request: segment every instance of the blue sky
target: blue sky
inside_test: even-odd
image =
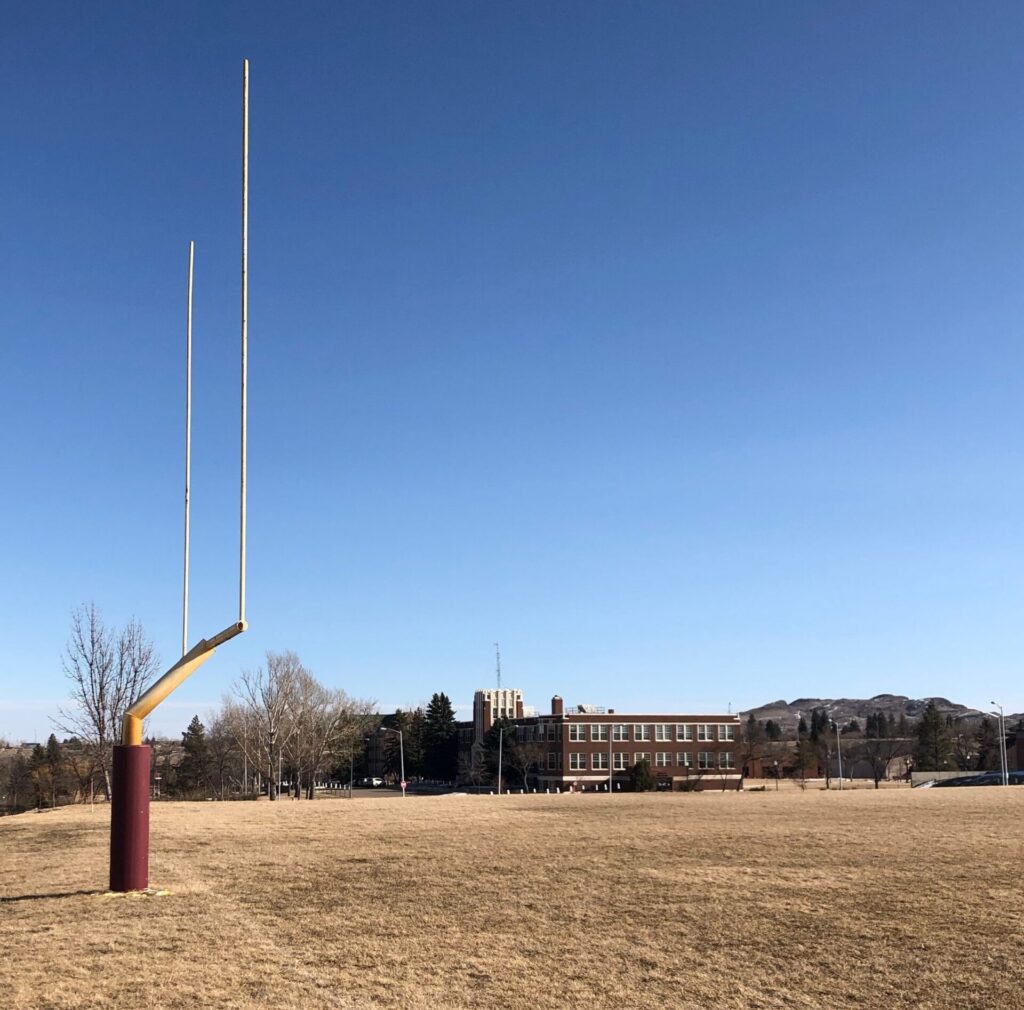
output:
[[[566,3],[43,5],[9,8],[1,38],[0,420],[7,485],[0,506],[5,545],[0,595],[0,735],[42,737],[65,688],[59,662],[72,608],[93,599],[112,624],[137,615],[169,665],[179,645],[184,292],[187,241],[196,240],[192,637],[219,631],[235,614],[240,66],[251,58],[249,632],[226,647],[153,718],[156,730],[176,734],[269,649],[293,648],[321,679],[392,708],[446,690],[462,706],[494,679],[493,641],[501,641],[505,680],[542,706],[552,694],[626,709],[721,710],[800,696],[935,695],[1024,711],[1022,383],[1024,298],[1024,10],[1017,5]]]

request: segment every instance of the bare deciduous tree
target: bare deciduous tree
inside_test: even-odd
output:
[[[255,734],[253,747],[256,766],[268,783],[268,797],[272,800],[277,798],[279,786],[279,765],[296,725],[289,712],[295,694],[297,677],[305,671],[297,655],[288,651],[279,654],[270,652],[266,653],[266,668],[260,667],[255,672],[243,671],[235,690],[248,711]]]
[[[525,739],[521,741],[517,740],[509,748],[509,763],[516,771],[522,782],[522,787],[525,791],[529,788],[528,781],[531,772],[539,770],[540,764],[547,752],[545,746],[534,739]]]
[[[152,643],[147,639],[140,623],[133,619],[118,633],[106,628],[94,603],[73,612],[70,635],[62,662],[64,672],[71,684],[71,708],[61,708],[53,724],[61,731],[78,738],[88,747],[101,773],[106,795],[109,800],[113,744],[118,740],[125,710],[147,687],[157,671],[158,662]]]
[[[855,753],[867,763],[876,789],[880,788],[880,781],[889,777],[893,770],[893,763],[910,755],[913,748],[913,741],[899,737],[879,736],[864,739],[859,745]]]
[[[342,690],[325,688],[308,670],[303,669],[297,676],[288,714],[293,724],[288,750],[289,763],[295,773],[294,796],[314,799],[316,780],[344,755],[354,751],[356,740],[361,741],[365,728],[365,717],[374,711],[374,703],[351,698]]]
[[[240,750],[225,712],[219,712],[209,718],[206,738],[211,784],[222,801],[225,797],[225,788],[230,779],[233,767],[240,754]]]
[[[267,653],[266,667],[252,673],[245,671],[234,687],[240,703],[226,697],[219,719],[245,762],[268,780],[268,796],[275,799],[280,789],[280,769],[287,765],[295,797],[314,798],[316,781],[333,767],[361,749],[364,736],[379,721],[373,701],[351,698],[344,691],[329,689],[320,683],[292,652]]]

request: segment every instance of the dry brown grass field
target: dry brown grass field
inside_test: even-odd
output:
[[[5,1010],[205,1008],[604,1008],[966,1008],[1016,1010],[1024,1006],[1023,789],[965,789],[662,795],[387,798],[306,802],[153,805],[151,882],[170,891],[163,897],[106,897],[107,809],[73,808],[0,820],[0,1004]]]

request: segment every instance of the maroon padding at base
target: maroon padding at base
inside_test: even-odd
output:
[[[116,745],[114,751],[112,785],[110,862],[110,890],[116,892],[140,891],[148,888],[150,777],[151,747],[143,745]]]

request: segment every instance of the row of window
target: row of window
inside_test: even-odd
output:
[[[589,728],[589,739],[594,742],[608,741],[609,728],[612,734],[612,740],[621,742],[630,740],[630,726],[632,725],[632,740],[638,742],[649,741],[653,740],[657,742],[688,742],[693,740],[695,730],[697,740],[703,742],[735,740],[735,724],[729,724],[619,724],[608,725],[594,724],[569,724],[569,740],[575,742],[583,742],[588,739],[587,732]]]
[[[590,754],[577,752],[569,752],[569,769],[573,771],[608,771],[608,752],[595,752]],[[717,752],[699,751],[697,755],[697,768],[704,770],[716,768],[723,769],[735,769],[735,752]],[[655,752],[653,766],[659,768],[672,767],[674,758],[679,767],[693,768],[694,756],[692,752],[678,752],[674,757],[672,752]],[[632,755],[633,761],[629,761],[630,755],[624,752],[616,752],[612,754],[614,770],[626,770],[631,763],[636,764],[643,760],[651,763],[652,756],[651,752],[636,752]],[[548,769],[555,769],[555,754],[548,754]]]

